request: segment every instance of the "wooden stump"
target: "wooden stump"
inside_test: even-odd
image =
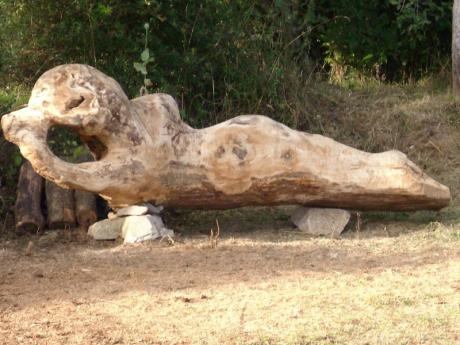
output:
[[[75,206],[73,190],[61,188],[52,182],[46,180],[46,200],[48,213],[47,216],[49,229],[61,229],[75,226]]]
[[[96,198],[94,194],[84,191],[76,190],[74,195],[75,199],[75,210],[77,222],[82,228],[87,228],[91,225],[96,222],[98,218],[97,213],[96,202]]]
[[[17,197],[15,205],[15,228],[18,233],[35,233],[43,229],[45,225],[45,220],[42,213],[41,204],[44,179],[34,171],[29,161],[25,161],[20,170],[19,178],[17,188]]]

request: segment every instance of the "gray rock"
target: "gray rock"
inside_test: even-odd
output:
[[[106,219],[95,223],[90,226],[88,230],[88,235],[96,240],[113,240],[117,238],[121,235],[122,231],[123,223],[125,222],[125,218],[116,218],[112,219]]]
[[[142,205],[145,205],[147,208],[148,206],[149,212],[147,213],[155,215],[161,215],[159,214],[163,211],[164,207],[160,205],[161,206],[155,206],[149,203],[146,203]]]
[[[173,231],[166,228],[165,227],[162,220],[159,216],[153,215],[141,215],[137,216],[128,216],[124,218],[125,220],[122,227],[122,236],[124,239],[124,243],[136,243],[148,240],[151,240],[168,236],[173,237],[174,235]]]
[[[327,235],[336,236],[340,235],[349,221],[351,216],[350,212],[342,209],[324,208],[313,208],[301,207],[295,211],[291,217],[291,221],[303,232],[314,235]]]

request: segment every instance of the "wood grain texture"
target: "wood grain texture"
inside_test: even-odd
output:
[[[79,190],[75,190],[74,194],[75,204],[75,214],[78,225],[86,229],[98,220],[96,202],[96,198],[94,194],[86,191]]]
[[[171,96],[164,94],[155,94],[129,100],[116,81],[87,65],[61,65],[47,72],[38,80],[32,92],[28,107],[2,117],[2,127],[7,139],[17,144],[39,174],[63,186],[98,193],[114,207],[146,202],[174,207],[207,208],[221,209],[252,205],[298,204],[351,209],[396,210],[438,209],[448,206],[451,196],[448,188],[429,177],[401,152],[367,153],[342,144],[326,137],[293,130],[267,117],[258,115],[243,115],[211,127],[200,129],[193,129],[181,120],[177,104]],[[98,158],[95,162],[70,164],[53,155],[46,144],[47,130],[54,125],[67,126],[76,130]]]
[[[21,167],[17,187],[17,196],[14,209],[15,213],[16,229],[17,233],[36,233],[44,230],[45,220],[42,211],[41,205],[44,181],[42,177],[37,174],[33,169],[31,164],[26,160]]]
[[[46,181],[45,187],[46,191],[47,216],[48,226],[49,229],[63,229],[73,227],[76,225],[75,213],[74,190],[63,188],[50,181]]]

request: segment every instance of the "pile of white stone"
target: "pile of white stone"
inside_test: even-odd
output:
[[[163,207],[145,203],[143,204],[130,206],[115,210],[109,214],[107,219],[95,223],[88,228],[88,235],[96,240],[114,240],[122,237],[124,243],[136,243],[149,240],[168,238],[172,239],[174,235],[173,230],[166,228],[160,216]],[[316,236],[321,236],[328,235],[336,237],[340,235],[348,223],[351,215],[349,211],[340,209],[326,208],[320,208],[300,207],[291,215],[291,220],[296,226],[302,232]]]
[[[125,243],[136,243],[149,240],[160,239],[167,237],[173,238],[174,234],[172,230],[166,228],[160,216],[161,211],[164,210],[162,206],[157,207],[147,203],[130,206],[116,210],[108,214],[108,219],[97,222],[90,226],[88,230],[88,235],[96,240],[114,240],[121,237]]]

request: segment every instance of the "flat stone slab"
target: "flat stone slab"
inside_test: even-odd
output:
[[[163,206],[155,206],[149,203],[144,203],[142,204],[129,206],[115,210],[116,211],[111,214],[111,218],[119,217],[134,216],[147,215],[145,214],[159,215],[163,209]]]
[[[175,233],[171,230],[166,228],[163,223],[162,219],[158,216],[154,215],[142,215],[140,216],[129,216],[124,218],[124,222],[122,228],[122,234],[121,234],[124,239],[124,243],[136,243],[148,240],[151,240],[168,236],[173,237]]]
[[[295,224],[301,231],[313,235],[327,235],[336,236],[340,235],[349,221],[351,215],[349,211],[341,209],[327,208],[316,208],[300,207],[295,211],[291,217],[291,222]]]
[[[115,211],[116,216],[120,217],[129,216],[138,216],[147,214],[149,212],[149,208],[147,206],[143,205],[134,205],[122,208]]]

